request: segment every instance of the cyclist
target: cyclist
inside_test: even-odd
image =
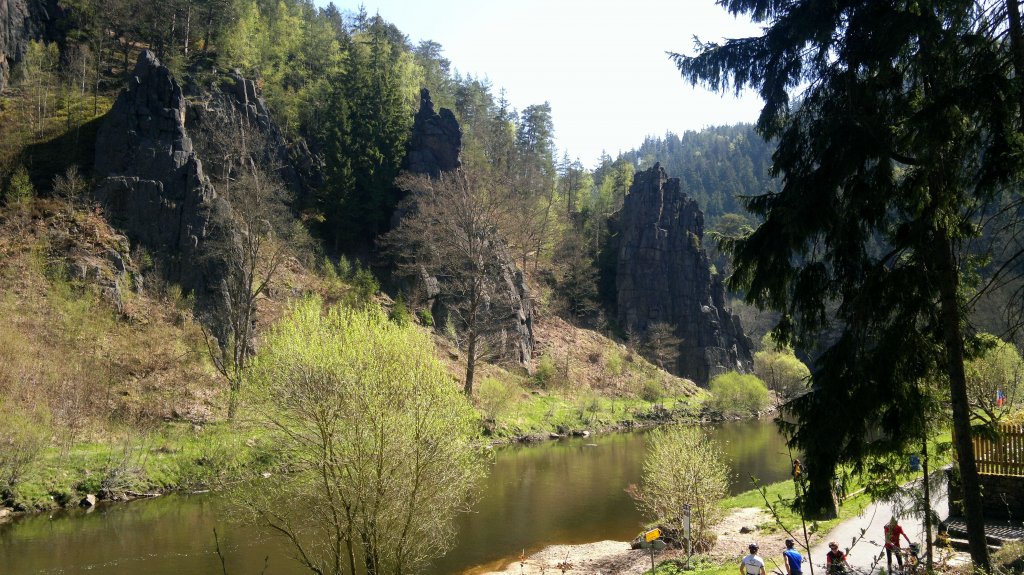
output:
[[[796,542],[792,539],[785,539],[785,549],[783,553],[786,565],[787,575],[802,575],[802,567],[803,557],[794,547]]]
[[[837,543],[833,541],[829,543],[829,551],[826,555],[826,565],[828,575],[840,575],[849,570],[849,566],[847,562],[845,553],[840,549]]]
[[[887,560],[887,573],[892,573],[892,556],[895,555],[901,572],[903,569],[903,561],[899,536],[903,535],[909,545],[911,542],[901,526],[899,525],[895,516],[892,516],[890,522],[884,526],[885,547]]]
[[[743,558],[739,567],[739,571],[740,575],[766,575],[764,564],[764,560],[757,554],[759,546],[755,543],[751,543],[748,547],[750,554]]]

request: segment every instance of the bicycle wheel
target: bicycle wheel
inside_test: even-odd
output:
[[[920,565],[917,557],[911,553],[907,552],[904,565],[905,565],[905,575],[918,575]]]

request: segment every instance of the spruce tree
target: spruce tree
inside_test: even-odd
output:
[[[732,244],[735,269],[730,286],[744,292],[748,303],[784,312],[775,332],[784,340],[810,346],[830,326],[840,333],[816,362],[813,392],[789,404],[795,419],[791,441],[806,453],[811,484],[806,503],[814,511],[835,510],[831,491],[838,463],[860,464],[872,454],[890,452],[923,435],[925,403],[916,381],[940,379],[948,383],[972,558],[977,568],[988,569],[977,471],[972,451],[964,369],[965,340],[969,339],[966,300],[977,261],[964,246],[981,232],[980,214],[998,200],[1000,190],[1019,175],[1020,142],[1013,124],[1016,113],[1006,45],[990,37],[987,16],[974,1],[956,0],[929,2],[723,0],[719,3],[735,14],[747,14],[765,26],[761,36],[698,45],[696,56],[673,55],[685,79],[721,90],[755,88],[765,101],[757,128],[766,139],[779,138],[772,171],[781,181],[781,190],[748,200],[748,209],[765,220],[751,235]]]

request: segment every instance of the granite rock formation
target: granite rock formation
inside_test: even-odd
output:
[[[186,102],[179,84],[150,51],[144,51],[139,57],[127,89],[120,94],[99,130],[96,143],[95,172],[102,179],[95,193],[111,223],[127,232],[132,240],[160,253],[167,264],[163,272],[170,278],[201,297],[219,283],[218,269],[223,268],[210,253],[211,240],[226,229],[219,223],[227,221],[228,207],[218,196],[205,173],[186,129]]]
[[[752,370],[752,343],[743,331],[738,318],[726,306],[724,287],[719,277],[711,272],[709,259],[702,246],[704,230],[703,214],[695,202],[681,191],[678,178],[669,179],[658,163],[651,168],[636,174],[622,209],[612,220],[614,243],[611,247],[617,257],[615,272],[617,316],[623,328],[642,337],[653,324],[662,323],[674,327],[674,335],[680,340],[677,358],[669,370],[705,386],[715,375],[732,370],[747,372]]]
[[[414,119],[414,125],[404,162],[404,168],[409,172],[437,177],[440,173],[458,169],[461,165],[462,130],[452,111],[445,108],[436,113],[428,89],[422,88],[420,107]]]
[[[51,41],[57,40],[57,20],[64,11],[55,0],[0,0],[0,92],[4,91],[8,85],[12,68],[22,60],[27,49],[29,41],[33,39]]]
[[[223,132],[244,123],[259,135],[263,149],[257,152],[261,166],[271,168],[286,186],[291,196],[301,203],[319,185],[323,169],[322,161],[310,152],[304,140],[288,142],[272,118],[254,82],[240,75],[237,70],[224,74],[214,74],[210,83],[204,86],[197,85],[193,77],[188,78],[183,89],[188,99],[185,128],[194,138],[198,152],[210,174],[218,173],[217,158],[223,155],[223,150],[217,150],[215,132]]]
[[[436,113],[427,88],[421,92],[421,107],[416,115],[404,165],[408,172],[436,177],[443,173],[461,169],[462,130],[451,110],[442,108]],[[510,357],[529,368],[534,349],[533,316],[530,294],[522,272],[504,247],[499,245],[496,250],[498,257],[491,280],[497,294],[497,304],[510,311],[504,316],[500,347],[504,349],[506,357]],[[449,313],[443,298],[443,279],[432,276],[427,270],[421,268],[418,280],[426,296],[437,326],[443,327]],[[392,222],[395,226],[407,212],[416,208],[403,204],[403,209],[397,210]]]

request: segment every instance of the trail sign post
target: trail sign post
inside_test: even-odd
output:
[[[668,545],[664,541],[660,539],[662,533],[660,529],[655,528],[643,534],[644,541],[640,545],[641,548],[650,550],[651,563],[653,572],[655,568],[654,560],[656,552],[659,552],[665,549]]]
[[[691,505],[687,503],[683,505],[683,531],[687,546],[687,554],[686,567],[689,568],[689,562],[692,551],[691,538]]]

